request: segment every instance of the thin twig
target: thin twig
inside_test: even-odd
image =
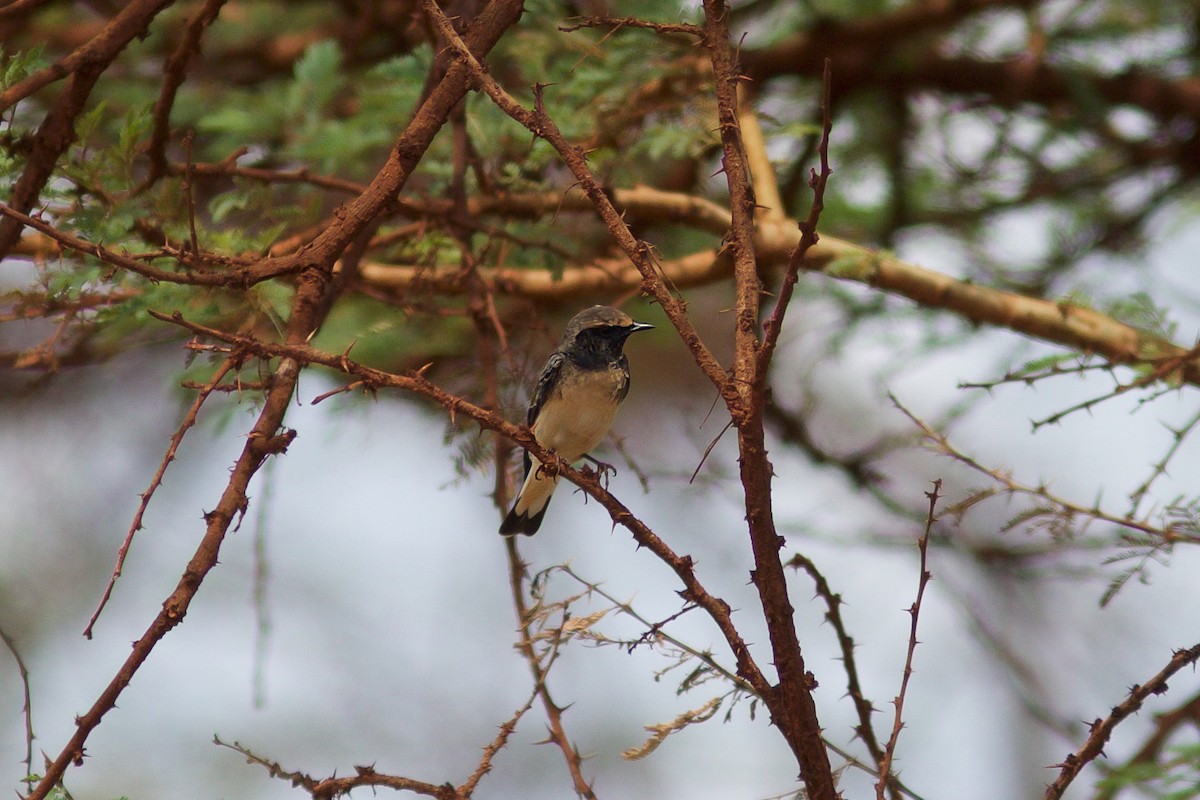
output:
[[[993,490],[990,494],[1003,493],[1028,496],[1039,499],[1058,507],[1069,517],[1077,516],[1110,524],[1142,533],[1167,543],[1178,541],[1200,543],[1200,535],[1187,532],[1180,524],[1174,523],[1159,527],[1146,521],[1120,517],[1104,511],[1097,507],[1085,507],[1053,494],[1044,486],[1033,487],[1022,484],[1005,472],[988,468],[953,445],[948,438],[931,427],[903,405],[895,396],[889,395],[895,407],[914,423],[939,452],[1000,484],[1004,489]],[[968,500],[969,504],[988,497],[988,493],[978,493],[976,497]],[[950,507],[957,511],[966,510],[963,503]]]
[[[531,709],[533,704],[540,695],[540,687],[535,686],[531,691],[525,703],[514,712],[512,716],[499,726],[499,731],[494,739],[483,748],[483,753],[476,768],[472,773],[458,788],[458,793],[470,798],[482,777],[491,771],[494,758],[505,746],[522,717]]]
[[[709,443],[703,452],[702,456],[688,481],[689,484],[693,483],[708,457],[724,435],[734,424],[732,417]]]
[[[182,440],[189,429],[195,425],[201,407],[224,377],[233,369],[240,367],[241,358],[231,354],[220,366],[209,381],[201,388],[178,428],[172,436],[167,450],[146,491],[141,494],[141,500],[128,530],[118,550],[116,563],[98,605],[91,616],[83,632],[85,638],[92,639],[94,626],[110,598],[116,583],[123,571],[123,567],[134,537],[142,527],[143,518],[151,500],[161,484],[167,468],[174,460]]]
[[[920,574],[916,599],[908,611],[911,618],[911,625],[902,679],[899,691],[893,702],[895,707],[893,729],[883,752],[883,757],[879,765],[880,773],[876,785],[876,800],[884,800],[893,761],[900,732],[903,727],[903,708],[909,682],[912,675],[915,650],[918,643],[917,634],[920,610],[926,588],[932,576],[927,567],[927,560],[929,536],[935,520],[936,505],[940,495],[941,479],[933,481],[933,490],[926,493],[929,505],[924,532],[918,542]]]
[[[22,686],[23,696],[22,714],[24,719],[25,735],[25,775],[22,780],[31,790],[35,781],[32,764],[33,760],[33,743],[35,738],[32,720],[32,703],[28,669],[16,646],[15,640],[0,628],[0,638],[4,643],[16,662]]]
[[[698,365],[729,401],[737,396],[724,369],[701,339],[688,318],[682,300],[672,293],[662,280],[649,245],[636,239],[600,183],[590,171],[582,153],[569,143],[558,127],[545,111],[542,95],[544,86],[534,86],[535,107],[533,111],[526,109],[498,84],[469,49],[434,0],[423,0],[423,7],[440,34],[453,49],[470,72],[475,82],[503,112],[549,143],[557,151],[595,207],[612,235],[643,278],[641,288],[653,296],[676,329]]]
[[[442,800],[468,800],[468,795],[462,794],[448,784],[437,785],[409,778],[378,773],[370,766],[355,766],[355,775],[341,778],[334,777],[318,780],[305,773],[285,769],[280,763],[260,756],[238,742],[226,743],[215,735],[212,743],[241,754],[248,763],[263,767],[271,777],[285,780],[305,790],[316,800],[328,800],[345,795],[355,788],[367,786],[381,786],[397,790],[408,791]]]
[[[830,59],[826,58],[824,62],[821,109],[822,113],[822,131],[817,149],[819,156],[819,171],[810,169],[810,186],[813,191],[813,198],[807,218],[799,223],[801,235],[800,240],[791,254],[772,314],[764,324],[764,336],[758,355],[757,373],[761,381],[765,380],[770,362],[779,340],[785,315],[793,295],[799,272],[805,262],[807,254],[818,242],[817,224],[824,209],[824,195],[831,172],[828,154],[830,136],[832,127],[831,92],[832,80]]]
[[[843,601],[841,595],[834,592],[823,575],[812,560],[797,552],[788,562],[788,566],[806,571],[812,579],[817,593],[825,602],[827,610],[825,617],[833,628],[841,650],[843,667],[847,677],[847,692],[855,707],[859,722],[855,729],[857,736],[863,741],[875,764],[876,777],[887,774],[883,768],[884,752],[877,739],[870,716],[877,711],[872,702],[866,698],[859,681],[855,650],[855,642],[848,632],[840,611]],[[896,797],[897,785],[894,774],[888,777],[890,790]]]
[[[194,130],[190,130],[184,135],[183,142],[186,167],[184,172],[181,189],[184,193],[188,215],[189,240],[190,244],[190,253],[197,257],[201,254],[196,227],[194,189],[194,168],[192,154],[192,147],[195,136]]]
[[[569,563],[558,567],[561,571],[588,589],[609,602],[618,610],[642,624],[648,628],[637,641],[628,646],[630,653],[640,644],[657,636],[680,650],[701,661],[712,670],[743,691],[757,696],[756,689],[734,672],[717,662],[711,654],[693,647],[666,632],[664,628],[667,623],[698,607],[690,603],[666,620],[653,623],[642,615],[629,603],[621,601],[603,589],[599,584],[588,581],[573,570]]]
[[[1144,482],[1137,487],[1129,496],[1131,505],[1126,514],[1126,518],[1131,518],[1135,516],[1142,501],[1148,493],[1152,485],[1158,478],[1166,473],[1167,467],[1170,462],[1178,452],[1185,438],[1200,425],[1200,410],[1179,428],[1168,428],[1173,436],[1172,443],[1162,457],[1153,467],[1151,473]]]
[[[556,456],[542,446],[527,428],[511,424],[501,416],[446,391],[427,380],[420,370],[399,375],[367,367],[344,356],[324,353],[306,345],[260,341],[254,337],[222,331],[186,320],[181,314],[167,315],[151,310],[151,316],[185,328],[197,334],[243,348],[246,352],[263,357],[295,359],[301,365],[317,364],[358,378],[366,388],[373,390],[387,387],[412,392],[432,400],[443,407],[452,415],[463,414],[489,430],[496,431],[546,463],[554,463]],[[615,522],[627,528],[639,546],[647,548],[673,571],[684,585],[680,595],[705,609],[718,627],[735,656],[739,675],[761,692],[767,691],[770,685],[752,657],[748,646],[732,621],[732,609],[724,600],[711,594],[697,578],[692,557],[677,553],[602,486],[596,477],[586,475],[567,464],[559,463],[559,475],[582,488],[608,511]]]
[[[0,201],[0,214],[46,235],[68,249],[86,256],[92,256],[106,264],[136,273],[152,281],[204,286],[230,286],[243,287],[274,277],[297,272],[303,267],[296,265],[281,266],[269,261],[261,263],[269,266],[263,269],[244,267],[218,272],[183,271],[177,272],[157,268],[124,254],[117,253],[101,245],[81,239],[54,226],[42,219],[22,213]],[[166,258],[172,254],[165,251],[161,255]]]
[[[1063,762],[1051,766],[1059,769],[1059,776],[1047,787],[1043,800],[1058,800],[1084,767],[1103,753],[1103,748],[1118,724],[1139,710],[1147,699],[1154,695],[1164,694],[1168,689],[1167,680],[1184,667],[1195,663],[1200,657],[1200,643],[1189,648],[1175,651],[1166,665],[1144,684],[1132,686],[1126,698],[1112,709],[1109,715],[1103,719],[1097,718],[1090,725],[1090,734],[1081,748],[1066,757]]]
[[[526,569],[517,549],[515,537],[505,537],[505,548],[508,560],[510,589],[518,619],[520,636],[517,646],[529,667],[537,695],[541,697],[548,724],[549,740],[557,746],[562,754],[577,795],[594,800],[596,796],[591,785],[584,776],[582,770],[582,758],[566,733],[562,720],[563,708],[555,703],[547,685],[547,668],[540,661],[534,648],[531,614],[525,599],[525,585]]]

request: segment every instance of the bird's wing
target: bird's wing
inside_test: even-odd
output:
[[[618,363],[620,368],[623,373],[624,379],[623,383],[618,391],[618,402],[623,402],[628,394],[630,386],[630,372],[628,358],[623,353]]]
[[[562,368],[566,361],[565,355],[555,351],[549,358],[543,369],[535,388],[533,397],[530,403],[527,416],[527,425],[532,428],[543,406],[558,382]],[[524,456],[524,462],[525,474],[528,475],[531,467],[531,460],[527,450]]]
[[[528,410],[527,425],[532,427],[551,392],[557,383],[563,366],[566,360],[565,356],[558,351],[551,355],[543,369],[535,388],[533,397]]]

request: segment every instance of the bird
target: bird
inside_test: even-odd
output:
[[[559,345],[546,363],[537,382],[527,414],[527,424],[540,445],[570,464],[582,458],[601,441],[611,426],[618,406],[629,393],[630,369],[622,348],[629,336],[637,332],[652,329],[653,325],[637,322],[624,312],[608,306],[596,305],[579,312],[568,323]],[[526,451],[524,458],[525,480],[499,530],[502,535],[533,535],[540,527],[557,482],[557,472]]]

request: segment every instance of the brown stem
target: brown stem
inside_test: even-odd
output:
[[[232,355],[216,370],[210,381],[201,388],[179,427],[172,436],[167,450],[148,488],[141,496],[141,500],[125,537],[118,550],[116,563],[99,603],[89,620],[82,635],[91,640],[94,626],[105,607],[123,570],[125,560],[135,535],[142,527],[142,521],[146,510],[157,489],[161,484],[167,468],[174,459],[185,434],[196,422],[201,407],[227,373],[238,366],[240,359]]]
[[[74,121],[82,111],[97,80],[132,39],[145,33],[154,17],[174,0],[135,0],[124,7],[98,35],[64,59],[31,76],[0,94],[0,113],[18,100],[65,76],[69,76],[64,90],[49,111],[33,137],[25,166],[8,199],[8,204],[24,213],[35,206],[59,159],[75,140]],[[6,254],[19,240],[22,227],[17,220],[7,217],[0,220],[0,257]]]
[[[165,151],[170,132],[170,115],[178,89],[186,78],[187,68],[192,56],[199,52],[201,37],[206,29],[215,21],[226,0],[206,0],[188,21],[183,37],[164,65],[164,76],[160,93],[153,110],[153,128],[150,140],[145,149],[150,165],[149,173],[134,192],[141,192],[153,185],[168,169]],[[188,166],[193,166],[189,157]]]
[[[806,668],[796,630],[780,551],[783,543],[774,526],[772,488],[773,469],[766,450],[763,421],[766,393],[766,373],[759,370],[758,318],[762,288],[754,248],[754,198],[737,122],[737,84],[739,77],[729,41],[728,10],[723,0],[705,0],[705,46],[712,60],[724,154],[724,169],[731,196],[732,224],[725,244],[733,253],[735,281],[735,334],[734,377],[736,400],[727,404],[738,431],[739,463],[751,546],[755,567],[750,577],[759,594],[779,682],[763,699],[774,721],[798,761],[808,797],[812,800],[834,800],[838,795],[812,692],[816,687],[816,679]]]
[[[611,234],[642,277],[641,289],[654,297],[674,326],[700,368],[729,402],[737,396],[725,371],[701,339],[688,318],[683,301],[670,291],[660,274],[648,243],[637,240],[603,188],[589,169],[583,154],[569,142],[546,112],[542,100],[543,85],[534,86],[535,107],[532,112],[522,106],[494,80],[454,29],[434,0],[422,0],[425,10],[443,38],[453,47],[460,60],[456,66],[465,66],[476,83],[502,111],[553,146],[577,180]]]
[[[933,481],[933,490],[926,493],[929,503],[924,532],[918,541],[919,559],[919,571],[918,588],[915,600],[909,610],[910,618],[910,631],[900,688],[894,700],[894,716],[893,727],[880,762],[876,791],[877,800],[883,800],[892,775],[892,765],[900,733],[903,727],[903,707],[913,670],[914,655],[918,641],[917,636],[920,611],[927,586],[932,577],[927,567],[929,537],[935,520],[935,511],[941,488],[941,479]]]
[[[1085,766],[1103,753],[1103,748],[1117,725],[1140,709],[1145,701],[1152,696],[1165,693],[1168,689],[1167,679],[1186,666],[1194,664],[1200,659],[1200,643],[1189,648],[1175,651],[1166,666],[1144,684],[1133,686],[1124,700],[1113,708],[1108,716],[1103,719],[1098,718],[1090,724],[1090,735],[1079,750],[1068,755],[1062,763],[1054,765],[1060,770],[1058,777],[1048,787],[1044,795],[1044,800],[1058,800]]]
[[[304,362],[283,354],[274,374],[262,409],[216,508],[205,515],[207,531],[177,586],[145,633],[134,644],[130,655],[88,711],[78,718],[75,733],[30,795],[30,800],[43,800],[60,781],[69,764],[82,764],[84,744],[160,640],[182,620],[201,583],[217,561],[223,539],[235,516],[244,514],[248,504],[246,488],[267,457],[284,452],[296,434],[281,427]],[[333,263],[358,238],[361,246],[349,256],[354,262],[386,200],[377,194],[386,189],[390,195],[399,190],[466,89],[465,75],[452,82],[453,68],[406,128],[391,158],[366,192],[317,240],[321,243],[300,259],[296,290],[286,335],[288,347],[302,347],[320,326],[342,281],[333,278]],[[471,27],[470,40],[491,46],[520,15],[521,0],[496,0]]]
[[[226,332],[188,321],[177,312],[170,316],[150,310],[154,317],[183,327],[199,335],[229,343],[259,357],[296,359],[303,364],[317,364],[357,378],[367,390],[389,387],[409,391],[432,400],[447,410],[453,418],[459,413],[528,450],[547,464],[558,460],[554,454],[543,447],[527,428],[511,424],[500,415],[447,392],[426,379],[419,370],[405,375],[398,375],[364,366],[344,356],[321,352],[305,344],[287,344],[262,341],[250,336]],[[752,658],[748,646],[733,624],[731,607],[725,601],[709,593],[696,577],[692,557],[679,555],[603,487],[593,474],[587,475],[559,461],[559,475],[577,485],[609,511],[614,521],[629,529],[638,545],[649,550],[675,572],[684,587],[680,596],[703,608],[715,622],[735,656],[738,674],[760,694],[770,691],[771,687]]]

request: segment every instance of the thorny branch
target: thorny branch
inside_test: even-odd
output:
[[[271,777],[289,781],[294,786],[302,788],[312,796],[313,800],[327,800],[349,794],[353,789],[361,787],[384,787],[431,797],[441,800],[468,800],[469,795],[461,793],[449,784],[437,785],[414,779],[377,773],[373,766],[356,766],[354,776],[317,779],[304,773],[285,769],[277,762],[259,756],[238,742],[227,743],[214,735],[214,744],[234,751],[245,757],[247,762],[263,767]]]
[[[33,743],[35,738],[32,717],[32,700],[29,679],[29,671],[19,651],[13,638],[4,630],[0,628],[0,637],[16,663],[20,677],[23,695],[22,714],[24,720],[25,746],[25,774],[24,781],[31,787],[34,781],[33,760]]]
[[[177,430],[172,436],[167,450],[148,488],[141,496],[141,500],[125,537],[118,550],[116,564],[97,607],[90,618],[84,631],[84,636],[91,640],[94,626],[110,598],[116,583],[122,573],[125,560],[135,535],[142,527],[142,520],[151,500],[162,481],[168,467],[175,457],[183,438],[189,429],[195,425],[201,407],[227,374],[239,366],[240,359],[232,353],[218,368],[211,379],[200,390]]]
[[[1098,507],[1085,507],[1051,493],[1046,486],[1031,487],[1018,482],[1008,473],[987,467],[960,450],[943,434],[933,429],[891,395],[892,403],[915,425],[938,452],[982,475],[986,476],[1001,486],[1002,490],[977,492],[965,500],[947,508],[943,513],[960,514],[972,505],[1000,491],[1012,495],[1023,495],[1044,501],[1058,508],[1069,518],[1078,517],[1107,523],[1152,537],[1167,543],[1182,541],[1200,543],[1200,534],[1188,533],[1175,524],[1157,526],[1148,521],[1119,516],[1102,510]]]
[[[548,665],[542,663],[534,647],[531,610],[526,601],[526,569],[517,549],[515,538],[509,537],[505,542],[510,578],[510,588],[518,619],[520,637],[517,646],[529,667],[533,679],[535,695],[541,699],[548,723],[548,741],[553,742],[562,754],[576,794],[589,800],[595,800],[596,796],[592,787],[583,774],[582,756],[567,735],[562,717],[564,709],[554,701],[547,684]]]
[[[871,715],[877,711],[871,701],[866,698],[859,680],[854,641],[847,629],[841,614],[841,607],[844,602],[840,594],[836,594],[812,560],[797,552],[788,562],[788,566],[806,571],[814,582],[817,595],[823,599],[827,609],[825,617],[832,627],[838,640],[842,663],[847,679],[847,692],[855,707],[858,723],[854,730],[866,747],[874,763],[877,775],[884,775],[884,752],[875,733]],[[889,783],[895,797],[894,776],[889,776]]]
[[[483,776],[490,772],[494,758],[501,751],[521,719],[531,708],[539,693],[536,686],[523,705],[500,725],[496,736],[483,747],[483,752],[475,769],[462,784],[456,787],[449,783],[435,784],[411,778],[377,772],[373,766],[356,766],[354,776],[317,779],[305,773],[285,769],[280,763],[260,756],[238,742],[228,743],[214,735],[213,743],[243,755],[248,763],[263,767],[271,777],[284,780],[307,791],[314,800],[329,800],[349,794],[354,788],[369,787],[382,787],[434,797],[438,800],[469,800]]]
[[[461,414],[526,449],[545,463],[558,463],[559,475],[577,485],[609,512],[615,522],[629,529],[638,545],[646,548],[671,568],[683,584],[681,595],[705,609],[716,623],[737,661],[737,673],[758,691],[766,691],[770,686],[751,656],[747,645],[732,622],[730,606],[723,600],[710,594],[695,576],[692,557],[678,554],[602,486],[595,474],[582,472],[565,463],[539,444],[527,427],[513,425],[501,416],[442,389],[425,378],[420,370],[407,374],[399,375],[368,367],[344,356],[323,353],[307,345],[266,342],[244,335],[227,332],[190,322],[178,314],[170,316],[152,311],[153,316],[183,327],[198,335],[224,342],[259,357],[296,359],[302,365],[319,365],[354,377],[361,382],[365,390],[375,391],[382,388],[394,388],[420,395],[442,406],[454,417]]]
[[[683,301],[669,290],[660,273],[649,245],[636,239],[602,187],[588,168],[583,154],[569,142],[546,112],[541,100],[542,86],[535,86],[535,109],[528,111],[497,83],[470,51],[434,0],[423,0],[423,6],[441,35],[455,51],[477,84],[502,111],[554,147],[596,209],[611,234],[642,277],[641,289],[655,298],[708,378],[727,399],[736,395],[724,370],[701,339],[686,314]]]
[[[818,242],[817,224],[824,207],[824,195],[831,172],[828,153],[832,122],[831,96],[832,77],[830,69],[830,62],[827,58],[824,65],[821,108],[822,114],[822,131],[817,148],[819,160],[819,171],[811,170],[810,185],[813,191],[813,197],[808,217],[799,223],[800,239],[789,258],[774,309],[764,325],[764,336],[758,355],[757,373],[761,376],[766,375],[781,334],[784,318],[789,306],[800,271],[808,253]]]
[[[1117,725],[1140,709],[1146,700],[1155,695],[1164,694],[1168,688],[1167,680],[1186,666],[1195,664],[1200,657],[1200,643],[1188,648],[1175,651],[1166,666],[1144,684],[1132,686],[1127,697],[1112,709],[1109,715],[1103,719],[1097,718],[1090,724],[1090,734],[1079,750],[1070,754],[1061,763],[1052,765],[1059,769],[1059,776],[1047,787],[1043,800],[1058,800],[1085,766],[1103,753],[1103,749]]]
[[[68,766],[82,764],[85,743],[161,639],[181,622],[204,579],[217,562],[223,540],[235,517],[246,513],[248,484],[268,457],[284,452],[297,434],[281,426],[293,396],[302,365],[297,359],[285,355],[278,363],[262,409],[216,507],[205,515],[206,532],[177,586],[145,633],[134,643],[132,652],[89,710],[77,719],[75,732],[29,796],[28,800],[43,800],[61,780]],[[360,216],[343,216],[319,238],[320,243],[298,267],[298,279],[285,338],[290,346],[301,346],[320,327],[341,284],[332,275],[335,260],[356,241],[386,204],[383,197],[372,198],[371,189],[352,204]],[[372,184],[372,190],[398,191],[411,173],[411,165],[419,161],[432,140],[466,90],[465,77],[450,71],[407,125],[393,156]],[[484,53],[520,15],[521,0],[500,0],[491,4],[472,24],[467,38]],[[6,211],[11,223],[13,210]]]
[[[1200,694],[1193,696],[1180,705],[1170,711],[1155,715],[1153,730],[1138,751],[1132,755],[1118,771],[1122,771],[1141,765],[1149,765],[1159,763],[1159,759],[1171,736],[1181,727],[1188,724],[1193,727],[1200,723]],[[1118,786],[1110,784],[1099,788],[1093,795],[1093,800],[1112,800],[1120,790]]]
[[[917,635],[920,611],[926,588],[932,576],[927,566],[929,536],[935,521],[936,506],[940,496],[941,479],[933,481],[933,489],[926,494],[929,504],[924,532],[918,541],[920,573],[916,598],[908,611],[911,617],[910,632],[900,688],[894,700],[894,722],[890,737],[884,749],[876,789],[877,800],[884,800],[899,737],[903,724],[903,709],[908,687],[913,671],[913,661],[918,640]]]

